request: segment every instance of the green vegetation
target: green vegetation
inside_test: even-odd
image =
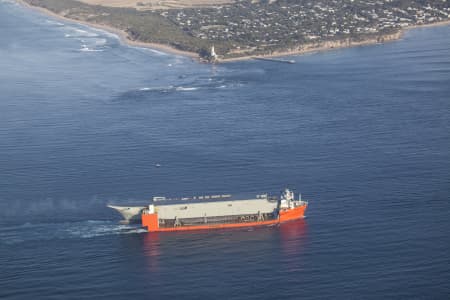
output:
[[[187,8],[144,11],[131,8],[117,8],[89,5],[73,0],[24,0],[33,5],[43,7],[68,18],[111,26],[126,31],[132,40],[164,44],[180,50],[198,53],[201,57],[208,59],[210,46],[214,45],[218,54],[225,58],[253,55],[269,54],[286,51],[308,49],[319,47],[325,43],[340,45],[348,45],[355,42],[368,41],[383,41],[386,36],[395,33],[408,26],[425,24],[449,20],[450,10],[448,1],[436,0],[281,0],[274,1],[264,0],[242,0],[226,5],[201,8]]]
[[[42,7],[68,18],[109,26],[123,30],[128,33],[130,39],[145,42],[164,44],[184,51],[198,52],[202,48],[209,48],[209,42],[192,36],[167,19],[154,12],[148,11],[138,11],[132,8],[118,8],[90,5],[72,0],[24,0],[32,5]]]

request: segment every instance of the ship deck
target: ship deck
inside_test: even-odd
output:
[[[261,214],[254,214],[225,216],[207,217],[196,218],[174,219],[159,219],[159,228],[169,228],[191,226],[199,226],[227,224],[241,224],[259,222],[265,221],[276,220],[277,216],[273,213],[265,213]]]

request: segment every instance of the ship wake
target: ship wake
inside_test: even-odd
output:
[[[59,223],[31,223],[27,222],[22,224],[2,226],[0,230],[0,244],[12,245],[34,241],[45,241],[71,239],[85,239],[116,235],[140,234],[148,231],[137,225],[127,225],[119,224],[115,221],[95,220],[88,220],[84,221]]]

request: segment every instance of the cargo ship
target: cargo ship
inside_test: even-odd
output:
[[[171,199],[163,197],[153,197],[152,202],[146,207],[127,207],[109,206],[118,211],[125,217],[125,221],[140,220],[142,225],[150,232],[176,231],[197,230],[221,228],[251,227],[256,226],[277,224],[288,221],[303,218],[308,205],[307,201],[302,200],[300,194],[296,201],[293,190],[285,189],[279,197],[266,194],[261,194],[249,199],[233,199],[231,195],[215,195],[186,198]]]
[[[279,198],[265,194],[256,195],[253,199],[232,199],[231,195],[218,195],[194,197],[195,198],[167,199],[164,197],[154,197],[152,204],[142,211],[141,219],[143,227],[146,227],[149,232],[178,231],[244,227],[249,227],[265,225],[271,225],[301,218],[303,219],[308,203],[302,200],[300,195],[297,201],[292,190],[285,189]]]

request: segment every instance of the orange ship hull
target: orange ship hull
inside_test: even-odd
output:
[[[208,225],[207,224],[201,225],[186,226],[168,227],[159,227],[159,221],[157,213],[149,214],[142,214],[141,217],[143,227],[146,227],[149,232],[167,232],[180,231],[203,230],[217,229],[230,228],[251,227],[269,225],[277,224],[293,220],[299,219],[304,217],[305,212],[307,208],[307,204],[290,209],[286,209],[279,212],[278,218],[272,220],[262,221],[235,223],[212,224]]]

